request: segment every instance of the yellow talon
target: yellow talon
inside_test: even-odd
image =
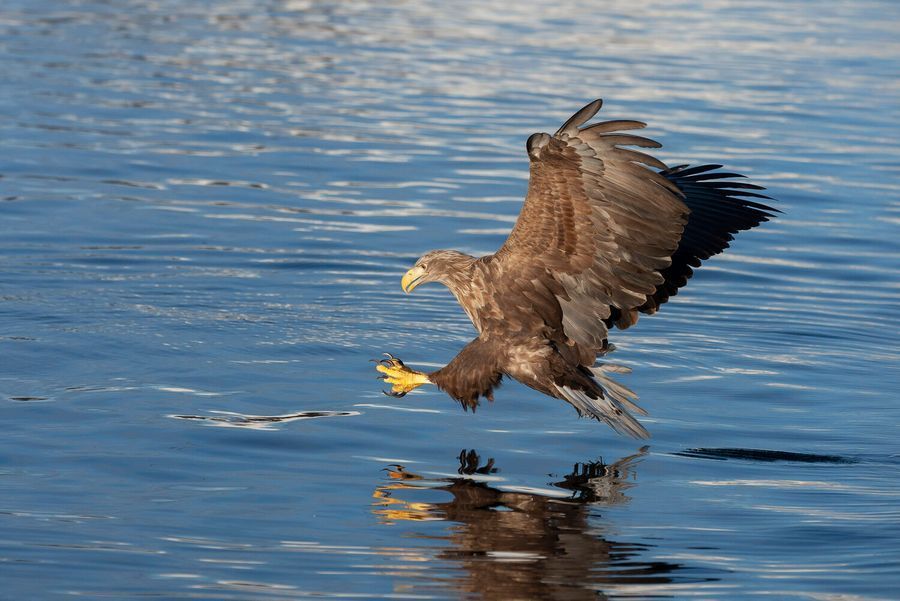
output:
[[[387,354],[389,358],[379,361],[375,368],[385,375],[380,378],[392,385],[392,389],[390,393],[386,392],[389,396],[401,397],[418,387],[431,382],[426,374],[406,367],[401,360]]]

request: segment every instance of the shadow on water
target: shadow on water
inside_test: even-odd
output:
[[[840,464],[849,464],[858,463],[856,459],[834,455],[826,455],[790,452],[773,450],[730,448],[693,448],[673,454],[686,457],[719,460],[726,460],[733,459],[762,462],[786,462]]]
[[[459,566],[462,574],[448,582],[448,587],[481,599],[604,599],[610,590],[624,585],[664,589],[677,580],[674,573],[691,569],[681,564],[641,559],[653,546],[643,543],[618,541],[607,537],[603,523],[591,518],[593,509],[629,503],[628,490],[635,485],[635,467],[647,453],[646,446],[637,453],[608,465],[600,461],[574,465],[572,472],[551,484],[548,490],[505,485],[492,458],[483,463],[476,450],[460,451],[458,477],[431,478],[408,470],[400,464],[386,468],[391,481],[375,489],[373,511],[382,525],[393,525],[399,522],[444,521],[453,523],[446,535],[426,537],[447,543],[447,547],[436,556]],[[424,489],[448,492],[453,498],[444,502],[416,502],[405,499]],[[691,578],[685,574],[677,578],[678,583],[714,582],[717,578]]]

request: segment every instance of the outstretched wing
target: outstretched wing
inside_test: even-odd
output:
[[[558,318],[565,339],[575,346],[582,365],[591,365],[597,353],[604,349],[609,326],[625,328],[637,322],[638,312],[653,313],[687,281],[701,261],[724,250],[737,231],[752,228],[772,216],[773,209],[748,198],[769,198],[753,191],[761,187],[728,180],[738,174],[716,172],[720,165],[670,168],[650,155],[621,147],[660,148],[656,141],[620,132],[646,127],[639,121],[609,121],[581,127],[598,112],[602,101],[596,100],[577,112],[554,135],[534,134],[526,144],[531,163],[529,191],[520,215],[507,241],[494,256],[501,273],[507,273],[520,294],[530,299],[547,324]],[[560,307],[542,307],[551,293]]]
[[[638,121],[611,121],[580,127],[598,112],[602,102],[598,99],[577,112],[554,135],[534,134],[526,144],[531,161],[529,190],[521,213],[508,239],[494,257],[503,273],[529,275],[514,277],[526,296],[531,286],[551,291],[556,296],[562,311],[561,325],[567,339],[577,345],[582,364],[591,365],[607,339],[607,324],[614,309],[622,316],[645,304],[665,280],[661,272],[671,264],[690,212],[677,185],[650,168],[665,169],[665,164],[644,153],[621,148],[625,145],[656,148],[661,145],[646,138],[619,132],[646,126]]]
[[[722,165],[704,165],[692,167],[682,165],[660,172],[684,193],[684,201],[691,212],[677,250],[673,256],[671,264],[661,272],[664,281],[638,310],[652,314],[687,282],[693,274],[693,268],[699,267],[702,261],[725,250],[737,232],[753,228],[773,216],[778,210],[750,199],[755,198],[770,199],[757,191],[765,188],[752,184],[727,180],[745,177],[735,173],[716,171]]]

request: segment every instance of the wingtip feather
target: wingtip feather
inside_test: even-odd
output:
[[[575,135],[578,131],[578,127],[582,125],[592,118],[599,111],[602,106],[602,99],[599,98],[586,105],[569,118],[557,131],[556,135],[564,133],[570,135]]]

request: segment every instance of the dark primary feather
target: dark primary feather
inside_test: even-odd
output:
[[[661,171],[661,174],[674,183],[684,194],[683,200],[691,212],[677,249],[672,258],[672,264],[660,272],[665,280],[639,309],[644,313],[653,313],[685,284],[693,274],[693,268],[699,267],[701,262],[727,248],[737,232],[750,229],[771,218],[778,210],[747,198],[771,198],[750,190],[765,190],[760,186],[748,183],[729,181],[734,178],[744,178],[740,174],[717,171],[722,165],[704,165],[688,168],[685,164]]]

